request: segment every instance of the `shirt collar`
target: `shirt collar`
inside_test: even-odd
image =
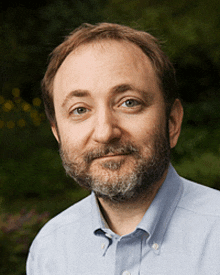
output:
[[[93,232],[95,233],[96,231],[100,230],[104,231],[105,227],[105,222],[100,210],[97,200],[96,196],[95,195],[93,191],[91,194],[91,215]]]
[[[141,222],[137,227],[147,232],[149,236],[148,240],[148,244],[154,249],[156,253],[159,253],[163,240],[164,235],[166,231],[171,218],[174,212],[181,197],[183,191],[183,187],[181,179],[174,169],[172,165],[170,165],[168,171],[166,178],[164,182],[159,190],[150,206],[146,212]]]
[[[170,165],[168,171],[166,178],[164,182],[159,190],[150,206],[146,212],[142,220],[137,227],[137,229],[144,230],[147,234],[149,236],[147,240],[149,245],[154,249],[155,253],[159,253],[163,238],[170,220],[173,214],[180,199],[183,189],[182,183],[180,177],[176,172],[172,165]],[[92,220],[92,227],[94,233],[99,231],[106,232],[106,226],[105,221],[101,214],[100,209],[98,204],[94,193],[92,191],[91,198],[91,204],[92,212],[91,210]]]

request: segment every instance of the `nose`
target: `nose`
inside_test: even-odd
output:
[[[122,132],[117,119],[111,111],[103,110],[105,111],[99,112],[99,113],[95,119],[94,126],[93,138],[95,142],[105,144],[113,142],[120,139],[121,137]]]

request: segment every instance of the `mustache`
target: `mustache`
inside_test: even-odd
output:
[[[102,157],[108,156],[109,154],[118,155],[122,155],[137,154],[139,153],[139,149],[131,143],[129,142],[123,144],[121,144],[123,143],[111,145],[108,144],[98,148],[88,151],[84,156],[84,161],[88,164],[92,162],[95,159]]]

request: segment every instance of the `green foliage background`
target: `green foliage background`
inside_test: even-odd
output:
[[[0,203],[1,207],[0,216],[0,249],[1,253],[0,274],[17,275],[25,275],[25,262],[29,246],[37,232],[48,219],[88,194],[77,186],[71,179],[66,176],[62,167],[58,152],[58,148],[45,117],[40,96],[40,83],[46,68],[48,55],[54,47],[60,43],[67,34],[82,23],[113,22],[129,25],[136,28],[146,30],[159,38],[163,43],[164,50],[170,57],[176,68],[180,94],[183,101],[185,113],[181,136],[177,146],[173,152],[172,161],[173,165],[182,176],[220,190],[220,147],[219,143],[220,137],[219,119],[220,85],[219,81],[220,63],[220,2],[216,0],[185,0],[179,1],[169,0],[165,1],[157,0],[129,0],[125,1],[117,0],[82,0],[78,1],[68,0],[50,0],[31,3],[10,0],[7,7],[1,7],[0,28],[0,82],[1,86],[0,103]]]

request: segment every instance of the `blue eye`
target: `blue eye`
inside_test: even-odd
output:
[[[71,112],[75,115],[80,115],[85,113],[89,110],[87,108],[83,107],[79,107],[75,109]]]
[[[127,107],[134,107],[138,105],[140,105],[140,104],[137,100],[131,99],[129,99],[125,101],[122,105],[123,107],[123,105]]]

